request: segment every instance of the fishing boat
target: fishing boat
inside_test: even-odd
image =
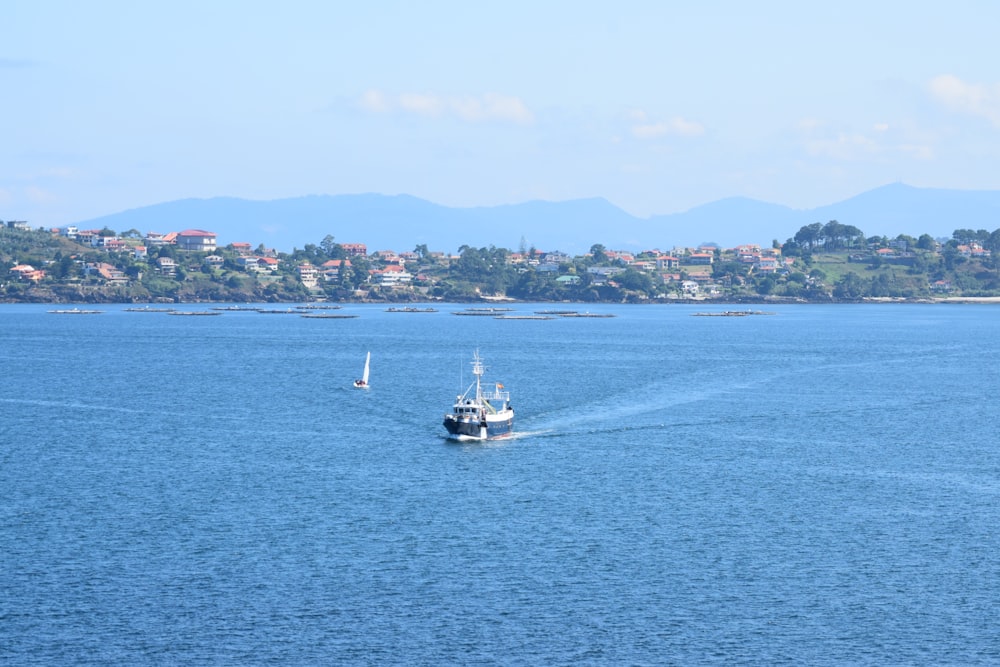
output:
[[[512,431],[514,412],[510,402],[510,393],[504,390],[504,385],[499,382],[485,385],[491,389],[484,389],[482,378],[485,372],[485,367],[477,349],[474,355],[472,363],[475,380],[464,393],[457,396],[451,412],[445,415],[443,424],[452,438],[462,440],[488,440],[508,436]]]
[[[370,357],[370,350],[366,356],[362,378],[354,381],[354,388],[362,388],[366,389],[369,388]]]

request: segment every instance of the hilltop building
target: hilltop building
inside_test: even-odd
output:
[[[216,234],[207,231],[190,229],[177,233],[175,242],[178,248],[182,250],[209,252],[214,252],[216,249]]]

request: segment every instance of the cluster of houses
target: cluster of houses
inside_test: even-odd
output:
[[[707,291],[711,293],[718,291],[718,286],[711,285],[711,266],[716,260],[716,248],[712,246],[699,248],[675,248],[670,254],[654,250],[641,253],[638,258],[632,252],[605,250],[606,263],[588,267],[591,285],[601,285],[613,281],[613,277],[630,268],[659,275],[664,282],[678,282],[684,292],[691,294]],[[370,257],[377,260],[382,268],[369,270],[369,283],[388,287],[403,286],[423,277],[409,272],[406,267],[420,258],[415,252],[396,253],[388,250],[374,252]],[[576,274],[562,274],[563,268],[575,260],[571,255],[558,252],[510,253],[507,262],[514,266],[530,267],[537,272],[556,274],[556,281],[568,285],[578,284],[582,278]],[[794,260],[781,257],[780,250],[747,243],[730,251],[738,262],[749,265],[756,271],[767,274],[784,270]],[[297,267],[302,283],[312,289],[324,281],[333,283],[339,279],[342,268],[351,265],[350,259],[328,261],[317,267],[305,262]],[[349,255],[368,257],[364,244],[343,244]],[[431,252],[428,257],[439,260],[449,259],[443,253]],[[689,279],[683,279],[679,270],[682,265],[688,268]],[[698,265],[706,268],[698,271]]]
[[[203,263],[209,268],[222,268],[225,258],[217,254],[217,235],[212,232],[194,229],[167,233],[148,232],[144,237],[111,235],[105,230],[81,230],[74,226],[50,229],[52,234],[66,237],[82,245],[112,253],[127,253],[137,260],[148,260],[150,249],[166,245],[175,246],[178,250],[207,253]],[[254,250],[249,243],[235,242],[228,246],[237,252],[237,264],[246,272],[265,275],[277,273],[280,267],[277,251],[261,248]],[[384,251],[373,256],[383,261],[384,267],[372,271],[371,282],[385,286],[406,285],[414,279],[404,267],[405,261],[417,259],[416,253],[404,253],[399,256],[389,251]],[[328,261],[318,268],[306,262],[297,267],[300,278],[305,286],[315,288],[323,281],[338,281],[343,268],[352,266],[350,259]],[[90,262],[83,266],[83,275],[97,275],[109,284],[126,284],[129,280],[122,270],[107,262]],[[46,275],[45,270],[26,264],[19,264],[10,269],[11,277],[22,282],[40,282]],[[156,257],[154,264],[158,274],[170,277],[176,276],[178,263],[169,256]],[[368,257],[365,244],[349,243],[341,245],[350,257]],[[12,221],[5,224],[11,229],[31,230],[27,222]]]
[[[676,248],[667,253],[656,250],[645,251],[637,256],[630,252],[610,250],[603,251],[607,261],[587,268],[591,284],[606,284],[629,267],[659,276],[665,283],[677,282],[684,293],[714,292],[719,288],[711,283],[711,267],[721,252],[714,246],[696,248]],[[204,261],[208,268],[220,268],[226,260],[217,253],[217,235],[211,232],[193,229],[163,234],[150,232],[141,238],[134,234],[123,237],[109,234],[107,230],[81,230],[73,226],[51,229],[52,234],[64,236],[86,246],[114,253],[131,253],[136,260],[147,260],[150,249],[170,244],[179,250],[207,253]],[[375,260],[378,267],[369,270],[368,283],[384,287],[406,286],[423,277],[409,272],[407,265],[414,265],[421,257],[415,252],[376,251],[369,256],[365,243],[340,243],[348,258],[327,261],[318,266],[305,262],[296,267],[299,278],[306,288],[317,289],[323,283],[339,282],[343,271],[352,266],[351,259],[360,257]],[[579,283],[582,277],[573,273],[564,274],[563,267],[573,262],[574,257],[560,252],[517,252],[509,254],[508,261],[513,266],[529,267],[538,272],[556,274],[556,281],[569,285]],[[763,274],[783,272],[793,260],[782,257],[779,249],[762,247],[755,244],[745,244],[724,252],[726,258],[748,265],[755,271]],[[249,243],[236,242],[228,246],[237,252],[237,263],[245,271],[260,274],[275,274],[279,268],[278,253],[260,247],[255,252]],[[106,262],[92,262],[83,266],[85,275],[96,275],[109,284],[126,284],[129,280],[123,271]],[[25,282],[38,282],[45,277],[45,270],[21,263],[9,270],[13,278]],[[163,256],[155,260],[155,270],[163,276],[176,276],[177,264],[171,257]],[[28,223],[19,221],[6,224],[17,229],[29,229]],[[448,260],[443,252],[431,252],[428,256],[435,260]],[[683,279],[679,269],[684,265],[687,276]]]
[[[780,249],[751,244],[745,244],[723,251],[714,246],[694,248],[675,248],[668,252],[649,250],[637,255],[626,251],[604,250],[606,261],[587,267],[590,284],[599,285],[613,282],[616,275],[630,268],[658,276],[664,283],[676,283],[682,292],[691,295],[717,293],[724,285],[713,285],[711,266],[720,259],[745,265],[758,275],[787,273],[794,259],[782,256]],[[81,230],[73,226],[51,229],[52,234],[68,237],[83,245],[113,253],[128,253],[138,260],[147,260],[151,249],[169,244],[179,250],[206,253],[204,261],[207,268],[221,268],[225,260],[217,251],[216,233],[195,229],[163,234],[151,232],[140,238],[136,233],[121,236],[109,234],[108,230]],[[409,285],[423,277],[408,270],[422,258],[415,252],[376,251],[370,255],[364,243],[343,243],[348,258],[327,261],[318,266],[305,262],[296,267],[299,278],[306,288],[319,289],[323,283],[339,283],[344,270],[352,267],[352,257],[374,260],[375,268],[369,269],[368,284],[391,288]],[[564,268],[575,259],[562,252],[513,252],[507,258],[511,265],[555,275],[558,282],[568,285],[580,283],[581,276]],[[261,275],[275,275],[279,269],[278,253],[259,246],[255,251],[249,243],[236,242],[228,246],[237,253],[237,262],[244,271]],[[91,262],[83,266],[84,275],[100,277],[106,284],[127,284],[129,279],[122,270],[107,262]],[[11,277],[21,282],[38,282],[45,278],[46,270],[26,264],[20,264],[8,270]],[[905,261],[912,255],[906,247],[899,247],[898,242],[889,242],[889,247],[873,250],[877,255],[887,261]],[[160,256],[153,263],[155,272],[165,276],[176,276],[178,265],[172,257]],[[957,247],[958,254],[971,258],[988,256],[990,252],[976,241]],[[24,221],[4,222],[9,228],[29,230],[30,226]],[[427,256],[433,260],[443,261],[449,259],[443,252],[430,252]],[[934,290],[947,291],[952,287],[943,280],[931,286]]]
[[[27,264],[17,264],[9,270],[12,278],[21,282],[39,282],[45,277],[46,273],[43,269],[38,269],[31,265]]]
[[[164,234],[150,232],[141,239],[133,237],[124,238],[101,230],[81,230],[74,226],[50,229],[52,234],[69,238],[82,245],[112,253],[130,254],[137,260],[148,259],[148,248],[166,245],[175,246],[181,250],[213,253],[216,249],[216,234],[200,230],[189,230]],[[103,262],[91,262],[83,266],[84,275],[98,275],[109,284],[127,283],[128,279],[122,271],[111,264]],[[45,277],[45,271],[22,263],[10,269],[12,276],[26,282],[37,282]],[[173,275],[176,271],[176,263],[169,257],[157,258],[157,269],[165,275]],[[12,229],[29,230],[28,222],[12,221],[6,224]],[[216,256],[220,266],[223,258]]]
[[[756,244],[745,244],[723,251],[715,246],[706,246],[695,248],[676,247],[669,252],[662,252],[656,249],[644,251],[636,255],[626,251],[604,250],[606,262],[586,268],[593,285],[602,285],[613,281],[614,277],[630,268],[657,276],[665,283],[678,284],[684,294],[718,294],[721,286],[713,284],[711,267],[720,257],[747,265],[754,271],[763,274],[776,274],[785,270],[795,260],[782,257],[779,249],[763,248]],[[538,272],[559,273],[562,265],[569,263],[573,258],[563,253],[538,253],[532,256],[515,253],[510,256],[511,263],[531,265]],[[579,275],[570,274],[557,276],[556,281],[569,285],[576,284],[581,280]],[[680,272],[683,265],[686,278]]]
[[[339,282],[343,271],[352,267],[351,258],[369,257],[366,245],[359,243],[340,244],[349,258],[329,260],[317,267],[307,262],[298,265],[297,269],[301,282],[308,288],[313,289],[318,287],[321,282]],[[409,285],[416,277],[405,268],[406,264],[415,262],[420,257],[414,252],[396,253],[388,250],[374,252],[370,258],[377,260],[381,268],[369,270],[369,283],[387,287],[392,287]],[[435,253],[438,257],[443,257],[443,253]]]

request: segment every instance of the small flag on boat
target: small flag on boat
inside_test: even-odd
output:
[[[504,385],[501,383],[496,383],[497,388],[500,389],[504,389]]]

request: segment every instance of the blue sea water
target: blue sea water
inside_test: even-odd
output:
[[[180,317],[107,306],[101,315],[55,315],[38,305],[0,305],[0,662],[7,664],[372,665],[1000,664],[1000,446],[995,413],[1000,381],[1000,310],[992,306],[894,305],[780,306],[770,316],[694,317],[695,305],[587,307],[616,317],[506,321],[438,313],[389,313],[372,305],[344,305],[357,319],[315,319],[234,311],[215,317]],[[488,364],[487,379],[503,382],[517,412],[515,438],[484,444],[448,442],[440,419],[470,379],[469,360],[477,347]],[[372,351],[371,390],[350,387]],[[520,304],[518,314],[544,307]]]

